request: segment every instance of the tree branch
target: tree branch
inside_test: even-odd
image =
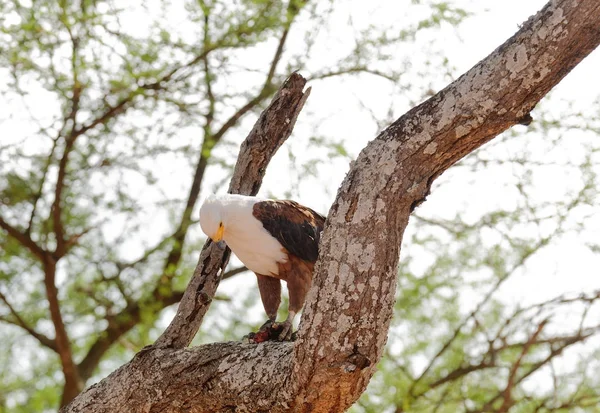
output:
[[[398,81],[397,77],[393,76],[381,71],[375,69],[371,69],[367,66],[355,66],[357,67],[342,68],[334,70],[327,70],[319,73],[315,73],[308,79],[309,81],[316,80],[323,80],[332,77],[336,77],[344,75],[356,74],[363,73],[368,74],[382,78],[394,83]]]
[[[32,327],[23,319],[9,302],[4,294],[0,292],[0,300],[2,300],[9,310],[13,317],[14,321],[7,318],[0,318],[1,320],[6,322],[20,327],[37,340],[44,346],[47,347],[56,352],[58,352],[55,340],[51,339],[45,335],[38,332]]]
[[[48,255],[44,262],[44,283],[46,291],[46,295],[49,305],[51,319],[55,330],[55,340],[58,353],[60,359],[65,380],[64,388],[61,400],[61,407],[64,406],[80,393],[84,384],[80,377],[73,359],[70,342],[62,316],[58,296],[58,292],[55,284],[56,268],[56,260],[52,257]]]
[[[234,276],[244,272],[249,270],[248,269],[248,268],[244,266],[236,268],[230,270],[226,272],[222,275],[221,280],[223,280],[234,277]]]
[[[61,412],[117,412],[122,411],[145,412],[215,412],[225,408],[230,412],[235,410],[239,400],[248,405],[253,405],[260,411],[273,411],[260,401],[267,398],[272,390],[276,393],[282,389],[283,385],[271,381],[272,373],[290,362],[292,344],[269,342],[257,346],[235,342],[209,344],[199,347],[180,349],[146,347],[136,355],[132,361],[113,372],[110,381],[104,380],[92,386]],[[111,386],[111,382],[131,383],[131,385],[118,388]],[[152,402],[157,391],[165,395],[158,403]],[[209,395],[198,404],[195,400],[196,395],[205,393]],[[244,377],[253,376],[252,380],[237,380],[242,368]],[[226,386],[219,386],[221,376],[231,384]]]
[[[59,168],[55,190],[54,201],[51,208],[53,220],[52,219],[56,242],[56,246],[54,254],[57,259],[65,255],[66,251],[65,245],[64,230],[62,220],[62,191],[63,193],[69,155],[73,148],[76,138],[75,134],[68,138],[67,138],[64,150],[61,158],[59,162]]]
[[[530,348],[536,341],[538,336],[540,335],[548,320],[543,320],[538,326],[536,330],[523,345],[520,353],[513,365],[511,366],[506,386],[503,392],[503,402],[498,412],[505,413],[514,403],[512,396],[512,392],[516,384],[518,370],[521,366],[523,358],[528,354]]]
[[[60,257],[64,256],[66,252],[64,233],[64,229],[62,219],[62,193],[64,189],[64,182],[66,174],[66,169],[70,153],[73,149],[75,141],[80,134],[76,134],[77,120],[77,116],[79,109],[82,87],[79,78],[78,56],[79,40],[73,34],[69,25],[65,13],[61,19],[69,34],[72,43],[71,66],[73,77],[73,83],[71,95],[71,111],[65,119],[65,126],[70,122],[71,126],[71,132],[65,139],[65,145],[62,156],[59,162],[59,167],[55,189],[55,197],[51,208],[53,220],[53,225],[56,241],[55,256]],[[63,7],[63,14],[65,12]]]
[[[15,239],[41,261],[45,260],[46,251],[31,239],[29,235],[20,231],[16,228],[11,225],[7,222],[0,216],[0,228],[4,229],[8,234]]]
[[[33,225],[33,221],[35,217],[36,212],[38,203],[42,196],[43,192],[44,185],[46,181],[48,175],[48,171],[52,162],[59,138],[57,136],[53,141],[52,147],[50,153],[46,159],[42,172],[42,177],[37,193],[36,193],[32,203],[32,208],[29,219],[27,228],[25,234],[30,235]]]

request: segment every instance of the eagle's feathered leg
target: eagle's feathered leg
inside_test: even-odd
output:
[[[288,318],[282,323],[273,323],[273,329],[281,329],[278,339],[281,341],[287,341],[291,340],[293,331],[293,321],[296,314],[300,311],[304,304],[306,297],[311,285],[312,269],[312,264],[296,258],[297,262],[292,267],[292,271],[287,278],[287,285],[289,293],[289,297]],[[311,266],[310,270],[307,271],[309,265]]]
[[[259,274],[256,274],[258,283],[259,290],[264,309],[269,319],[260,327],[259,331],[267,330],[271,328],[276,319],[277,313],[281,300],[281,281],[276,278]]]

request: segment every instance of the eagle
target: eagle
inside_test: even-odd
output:
[[[314,265],[317,259],[320,236],[326,219],[317,212],[294,201],[265,199],[251,196],[227,194],[208,196],[200,210],[200,224],[203,232],[215,242],[224,241],[231,250],[247,268],[256,274],[261,300],[268,319],[257,333],[268,333],[267,337],[277,338],[281,341],[292,339],[292,334],[294,317],[302,308],[311,285]],[[276,318],[281,299],[281,280],[286,281],[289,294],[288,317],[283,323],[277,323]],[[255,342],[265,341],[256,339]]]

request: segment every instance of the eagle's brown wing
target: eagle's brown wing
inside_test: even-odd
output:
[[[312,263],[316,262],[318,255],[318,247],[320,236],[324,226],[325,220],[323,216],[311,209],[290,200],[270,200],[257,202],[253,207],[253,216],[262,222],[264,228],[290,253],[301,259]]]

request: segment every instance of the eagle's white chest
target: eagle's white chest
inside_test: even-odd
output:
[[[226,226],[223,238],[233,252],[247,268],[256,273],[269,276],[272,275],[279,275],[278,262],[287,262],[287,254],[283,251],[280,243],[265,230],[261,222],[252,216],[250,219],[245,219],[243,223],[239,223],[233,222]]]

